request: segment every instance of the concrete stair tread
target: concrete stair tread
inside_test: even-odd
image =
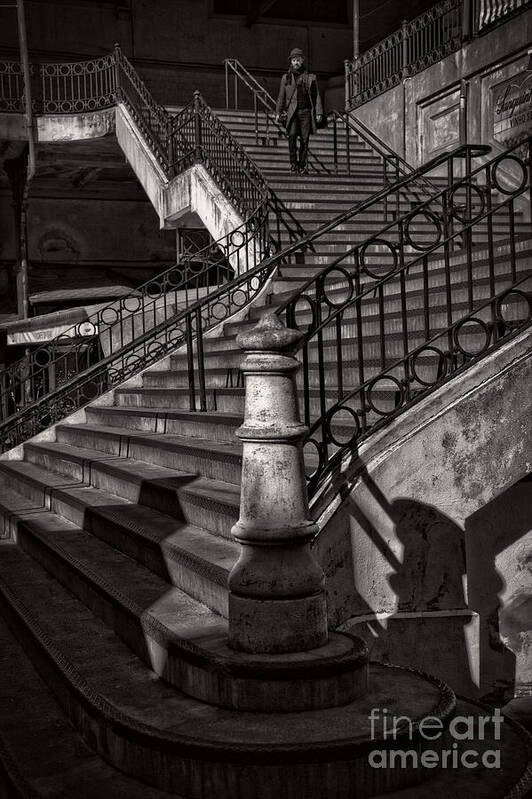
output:
[[[155,625],[159,632],[170,640],[192,642],[197,646],[201,646],[201,637],[225,634],[226,624],[220,616],[178,588],[169,584],[131,558],[63,518],[42,508],[38,513],[34,512],[24,519],[24,529],[30,531],[32,538],[38,540],[40,549],[44,547],[55,563],[60,562],[80,579],[94,586],[114,603],[122,606],[144,626]]]
[[[99,506],[95,510],[98,516],[104,517],[118,527],[127,529],[144,542],[156,545],[162,552],[164,557],[178,559],[182,554],[200,563],[204,569],[208,569],[212,578],[225,585],[229,571],[238,557],[239,547],[233,541],[211,534],[199,527],[179,521],[154,509],[128,503],[117,507]]]
[[[145,431],[140,431],[94,424],[83,424],[81,425],[58,425],[58,431],[69,431],[90,432],[110,438],[120,437],[126,446],[128,439],[134,439],[155,447],[177,451],[183,450],[189,452],[210,453],[217,456],[228,456],[236,458],[241,458],[242,447],[236,439],[233,445],[226,442],[223,443],[204,438],[177,435],[172,433],[156,433]],[[79,450],[80,459],[86,452],[88,458],[93,451],[97,453],[98,449],[93,450],[86,449],[61,442],[57,447],[51,447],[47,444],[37,445],[44,449],[48,448],[59,451],[63,446],[74,454],[75,449]],[[160,374],[167,374],[163,370]]]
[[[368,735],[367,722],[370,707],[391,707],[391,714],[398,711],[390,701],[389,680],[393,675],[395,692],[406,691],[410,703],[415,695],[418,715],[433,715],[428,708],[439,698],[432,686],[413,684],[411,675],[378,665],[372,666],[372,701],[323,711],[284,714],[282,727],[276,714],[236,712],[210,706],[187,697],[159,680],[81,604],[20,551],[12,547],[0,564],[0,596],[12,624],[20,620],[24,628],[25,652],[0,621],[1,653],[6,673],[14,672],[11,680],[2,681],[0,709],[4,741],[8,744],[11,768],[27,774],[32,788],[53,799],[74,796],[85,799],[101,796],[114,796],[118,799],[161,799],[168,794],[130,779],[113,770],[82,745],[49,689],[35,675],[33,663],[46,663],[48,672],[69,663],[60,686],[55,688],[64,706],[81,703],[96,713],[98,729],[115,728],[152,747],[178,752],[188,745],[211,760],[240,757],[244,763],[250,756],[288,752],[292,759],[297,753],[310,763],[344,734],[340,750],[349,758],[348,749]],[[518,726],[506,719],[500,741],[494,743],[489,736],[480,748],[501,748],[503,768],[489,771],[448,769],[438,773],[428,782],[386,795],[399,798],[437,796],[457,797],[477,795],[479,787],[485,799],[506,796],[526,768],[527,742]],[[487,712],[479,705],[460,700],[456,712],[465,717]],[[76,764],[72,771],[63,764],[73,756]],[[94,782],[82,783],[83,775],[94,776]]]
[[[156,547],[163,555],[177,561],[185,557],[203,571],[209,573],[210,578],[225,586],[228,572],[238,556],[238,546],[231,540],[214,535],[194,525],[178,520],[155,509],[136,504],[92,486],[74,485],[59,490],[57,494],[62,500],[82,508],[91,528],[95,517],[107,519],[116,528],[126,530],[144,546]],[[2,509],[12,515],[22,519],[45,512],[42,505],[10,489],[3,487],[0,502]]]
[[[214,422],[218,422],[223,421],[236,426],[242,424],[243,416],[231,412],[223,411],[207,411],[203,412],[177,409],[159,409],[151,407],[101,406],[95,410],[102,411],[108,414],[113,415],[147,416],[152,417],[159,416],[163,418],[181,420],[198,419]],[[153,370],[154,373],[160,370]],[[131,389],[122,389],[125,391]]]
[[[191,474],[186,472],[155,465],[132,459],[105,456],[100,459],[94,459],[100,470],[109,475],[113,475],[126,480],[141,490],[144,483],[148,483],[179,494],[184,493],[195,496],[198,500],[211,501],[225,507],[238,516],[240,491],[239,486]],[[50,489],[65,489],[80,486],[78,481],[24,461],[2,461],[0,465],[0,475],[14,472],[38,485],[43,490],[43,498]]]
[[[71,666],[67,678],[76,680],[79,691],[87,702],[97,701],[103,715],[121,715],[121,723],[145,735],[158,735],[175,746],[184,741],[204,749],[229,754],[237,748],[245,757],[245,752],[284,751],[287,744],[296,750],[298,742],[304,741],[302,752],[308,748],[326,749],[336,744],[343,748],[347,739],[351,744],[366,738],[369,726],[366,708],[357,703],[320,711],[307,711],[284,714],[283,732],[280,736],[278,715],[261,712],[234,711],[203,703],[186,696],[160,680],[150,679],[149,669],[98,619],[44,570],[16,547],[10,547],[0,562],[0,590],[3,605],[7,602],[21,614],[25,611],[32,633],[52,649],[56,660],[69,662]],[[374,696],[383,700],[387,695],[388,669],[376,664],[373,676]],[[435,686],[425,683],[423,701],[430,706],[439,700],[439,693]],[[399,672],[396,685],[399,691],[403,684],[411,695],[413,677],[407,672]]]
[[[2,680],[0,684],[0,752],[0,766],[11,779],[16,782],[23,796],[40,796],[50,799],[62,799],[75,796],[79,799],[100,799],[111,796],[115,799],[168,799],[168,793],[134,780],[110,766],[85,744],[63,713],[55,698],[10,630],[4,620],[0,617],[0,662],[3,674],[10,674],[9,680]]]

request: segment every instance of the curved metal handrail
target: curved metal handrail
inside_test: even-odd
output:
[[[201,411],[207,409],[205,381],[200,372],[197,392],[195,386],[192,350],[196,341],[199,356],[202,346],[203,333],[211,327],[219,324],[246,305],[261,291],[269,277],[280,262],[288,259],[280,254],[264,258],[258,264],[229,282],[156,324],[148,331],[136,336],[128,343],[103,358],[46,395],[35,400],[0,425],[0,452],[17,445],[43,429],[88,403],[96,397],[144,369],[164,356],[173,352],[182,344],[187,343],[189,358],[189,393],[191,410],[196,410],[196,398],[198,394]]]
[[[181,274],[175,266],[161,273],[158,279],[153,279],[118,302],[108,304],[87,321],[94,326],[93,341],[97,340],[105,355],[121,351],[125,346],[129,352],[131,342],[125,341],[128,335],[135,340],[137,332],[134,322],[136,313],[141,314],[141,333],[148,335],[147,326],[153,331],[158,329],[157,313],[162,314],[167,325],[174,316],[178,290],[200,289],[199,281],[212,267],[212,248],[219,248],[220,242],[203,251],[204,264],[198,273],[187,268]],[[50,344],[38,348],[32,355],[31,364],[24,358],[4,373],[4,396],[0,395],[0,408],[9,407],[9,396],[14,381],[20,386],[19,397],[25,404],[42,403],[42,397],[35,397],[36,390],[26,391],[37,378],[44,384],[49,368],[54,348],[67,347],[66,353],[54,360],[54,372],[66,369],[68,357],[72,347],[77,357],[79,344],[72,345],[70,337],[63,334]],[[272,269],[276,264],[285,263],[293,254],[312,248],[318,239],[359,212],[379,205],[397,187],[387,187],[373,197],[345,212],[312,233],[299,238],[280,252],[271,262]],[[446,156],[440,156],[415,172],[413,177],[405,177],[399,184],[400,188],[434,166],[454,157],[461,158],[479,152],[485,153],[486,148],[461,147]],[[259,255],[267,252],[266,239],[264,234],[268,210],[267,205],[263,203],[260,207],[260,225],[254,217],[246,229],[251,231],[252,240],[261,242]],[[233,253],[228,252],[225,258],[214,258],[219,280],[221,268],[227,270]],[[249,259],[248,245],[250,239],[245,237],[243,241],[239,240],[236,249]],[[70,328],[71,335],[76,336],[80,329],[79,324]],[[168,295],[174,294],[174,305],[169,301]],[[278,248],[278,243],[272,241],[271,248]],[[87,340],[80,345],[85,352]],[[102,328],[107,339],[102,342]]]
[[[520,278],[517,273],[516,258],[515,201],[531,192],[530,156],[519,157],[520,144],[451,182],[445,189],[362,243],[352,247],[309,280],[275,310],[290,328],[298,325],[297,314],[304,311],[308,321],[303,340],[303,382],[305,402],[305,423],[311,428],[307,442],[317,452],[318,464],[310,480],[310,489],[314,492],[352,447],[443,383],[450,376],[532,322],[532,275],[529,270]],[[480,226],[484,227],[489,299],[475,297],[473,237]],[[459,287],[466,312],[453,319],[452,244],[460,237],[467,273]],[[508,219],[508,276],[497,277],[494,267],[494,222],[503,218],[503,211]],[[439,290],[445,295],[442,307],[430,305],[428,258],[437,254],[442,258],[444,281]],[[422,343],[409,343],[408,287],[422,294],[421,329],[414,330]],[[469,352],[458,336],[469,322],[486,335],[480,352]],[[317,369],[316,400],[319,396],[320,409],[313,420],[310,410],[311,394],[310,359],[313,350]],[[521,179],[513,189],[501,181],[499,170],[510,164],[521,169]],[[522,320],[507,319],[502,309],[505,300],[527,306],[527,312]],[[427,244],[412,228],[417,216],[431,223],[433,240]],[[373,319],[374,332],[364,332],[369,319],[362,315],[362,305],[374,304]],[[393,395],[392,408],[380,407],[374,396],[380,393]],[[386,308],[389,296],[393,302],[393,332],[387,331]],[[419,376],[422,360],[436,368],[430,378]],[[395,340],[403,355],[394,358],[387,354],[387,345],[393,348]],[[324,355],[325,342],[335,353],[333,364]],[[353,388],[346,387],[348,373],[358,375]],[[433,314],[446,316],[447,322],[433,322]],[[488,323],[481,317],[484,309],[492,309]],[[332,375],[323,375],[326,362]],[[502,201],[496,201],[499,192],[506,196]],[[485,155],[485,148],[480,148],[476,155]],[[483,185],[474,181],[483,175]],[[341,423],[342,413],[349,418]],[[527,292],[521,289],[529,281]],[[352,332],[346,335],[346,325]]]

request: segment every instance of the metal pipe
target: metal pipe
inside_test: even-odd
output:
[[[360,53],[360,17],[359,0],[353,0],[353,60],[356,62],[359,57]]]
[[[27,208],[30,185],[35,173],[35,148],[33,118],[30,67],[24,9],[24,0],[17,0],[17,14],[20,54],[24,82],[25,102],[25,113],[28,141],[28,163],[24,186],[21,211],[21,255],[17,287],[17,294],[18,314],[20,318],[28,318],[28,257],[27,234]]]

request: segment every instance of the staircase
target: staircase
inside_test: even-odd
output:
[[[321,716],[310,710],[288,713],[281,737],[278,715],[262,711],[256,678],[268,676],[268,665],[257,657],[252,676],[244,658],[237,665],[227,649],[228,575],[239,553],[230,531],[239,515],[242,450],[234,435],[243,418],[244,394],[239,368],[243,356],[235,341],[237,332],[251,329],[267,311],[310,333],[299,355],[303,365],[297,384],[302,414],[314,433],[326,426],[323,413],[367,381],[376,380],[369,405],[356,398],[365,436],[441,379],[441,358],[429,342],[449,339],[449,322],[477,314],[497,341],[498,330],[487,313],[510,286],[522,286],[519,303],[531,295],[532,237],[529,226],[507,206],[437,249],[431,214],[416,217],[409,231],[418,249],[405,236],[402,218],[425,198],[407,181],[394,195],[387,194],[307,241],[295,264],[280,257],[272,281],[239,321],[229,321],[217,335],[203,336],[200,325],[188,342],[84,410],[0,459],[0,507],[4,522],[4,545],[0,559],[0,633],[4,670],[13,677],[0,686],[0,797],[112,796],[160,798],[164,796],[272,799],[278,796],[341,796],[349,764],[359,756],[357,737],[367,724],[367,708],[356,714],[349,703],[333,709],[335,724],[345,725],[345,739],[339,743],[331,738]],[[362,140],[349,143],[357,167],[349,174],[290,175],[285,142],[257,147],[252,118],[244,113],[219,112],[281,198],[309,232],[383,189],[378,159]],[[361,423],[327,416],[329,438],[306,453],[306,470],[310,475],[349,446]],[[526,744],[511,724],[503,747],[514,752],[515,771],[500,776],[492,797],[523,796],[524,790],[511,792],[527,760]],[[425,715],[452,712],[448,694],[436,679],[416,699]],[[315,136],[312,149],[327,170],[335,165],[330,130]],[[377,665],[372,670],[372,687],[390,704],[390,671]],[[408,403],[397,397],[407,359],[426,347],[406,388]],[[465,329],[460,344],[466,367],[469,352],[482,353],[478,329]],[[203,375],[206,410],[190,410],[203,396],[190,382],[190,364]],[[373,260],[376,277],[359,261],[362,242]],[[427,794],[415,787],[391,796],[420,799]],[[386,274],[398,253],[405,261],[395,276]],[[408,691],[416,693],[412,675],[402,674]],[[459,370],[454,349],[447,368]],[[446,796],[445,780],[432,791]],[[463,713],[479,710],[463,701]],[[291,244],[285,231],[280,247]],[[364,797],[372,786],[358,786]]]
[[[257,165],[272,189],[305,230],[311,233],[332,219],[341,215],[388,186],[401,175],[392,173],[379,152],[353,130],[347,134],[344,126],[338,125],[335,145],[332,124],[310,137],[309,175],[295,175],[289,171],[288,143],[286,137],[260,118],[256,129],[254,112],[242,110],[234,111],[224,109],[214,112]],[[380,205],[374,205],[367,211],[362,210],[334,227],[327,236],[321,236],[315,250],[306,254],[305,265],[324,264],[381,231],[384,221],[391,221],[428,199],[432,190],[444,189],[448,179],[437,172],[428,172],[427,184],[409,185],[395,195],[388,196]],[[429,244],[433,238],[433,222],[428,218],[416,218],[414,226],[417,241]],[[494,219],[493,233],[496,239],[508,236],[508,215],[503,213]],[[478,225],[474,231],[475,243],[481,245],[487,234],[487,225]],[[529,226],[518,211],[516,218],[516,233],[528,234]],[[281,243],[286,246],[290,243],[287,231],[281,231]],[[479,201],[475,194],[473,202]]]
[[[117,389],[113,405],[88,405],[85,423],[58,423],[50,440],[26,443],[23,460],[0,460],[1,510],[17,547],[3,547],[0,567],[1,636],[6,669],[14,679],[3,684],[0,717],[2,767],[13,776],[6,750],[32,786],[4,796],[78,795],[73,786],[78,779],[86,786],[84,796],[127,796],[202,795],[211,778],[208,766],[214,759],[231,796],[273,796],[277,779],[286,778],[286,768],[276,765],[270,786],[259,794],[234,759],[257,757],[252,742],[260,743],[261,758],[274,758],[279,731],[272,716],[220,708],[202,702],[205,676],[214,670],[224,680],[222,641],[227,632],[227,578],[239,550],[229,534],[239,512],[241,449],[234,435],[243,415],[244,387],[229,385],[243,356],[235,343],[236,332],[253,326],[266,307],[253,307],[247,322],[226,324],[223,335],[203,342],[210,411],[190,412],[186,355],[179,352],[143,373],[141,386]],[[284,278],[271,284],[270,309],[288,296]],[[531,270],[532,239],[527,239],[519,252],[519,271]],[[301,712],[287,739],[313,724],[313,712]],[[92,749],[129,776],[117,773],[89,750],[65,720],[69,719]],[[497,271],[502,280],[507,273],[508,246],[501,245]],[[412,289],[411,313],[421,315],[420,293]],[[439,273],[435,262],[431,295],[438,303]],[[465,264],[456,256],[457,284],[466,276]],[[479,257],[474,277],[485,281],[485,265]],[[50,736],[54,730],[53,758],[40,736]],[[311,412],[318,412],[319,394],[311,389]],[[367,301],[367,319],[370,326],[374,301]],[[520,751],[521,743],[514,734],[510,744]],[[304,327],[304,311],[296,322]]]

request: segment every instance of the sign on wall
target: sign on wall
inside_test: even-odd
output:
[[[509,146],[529,133],[532,133],[532,69],[528,68],[520,73],[511,77],[493,88],[493,139],[501,145]]]

